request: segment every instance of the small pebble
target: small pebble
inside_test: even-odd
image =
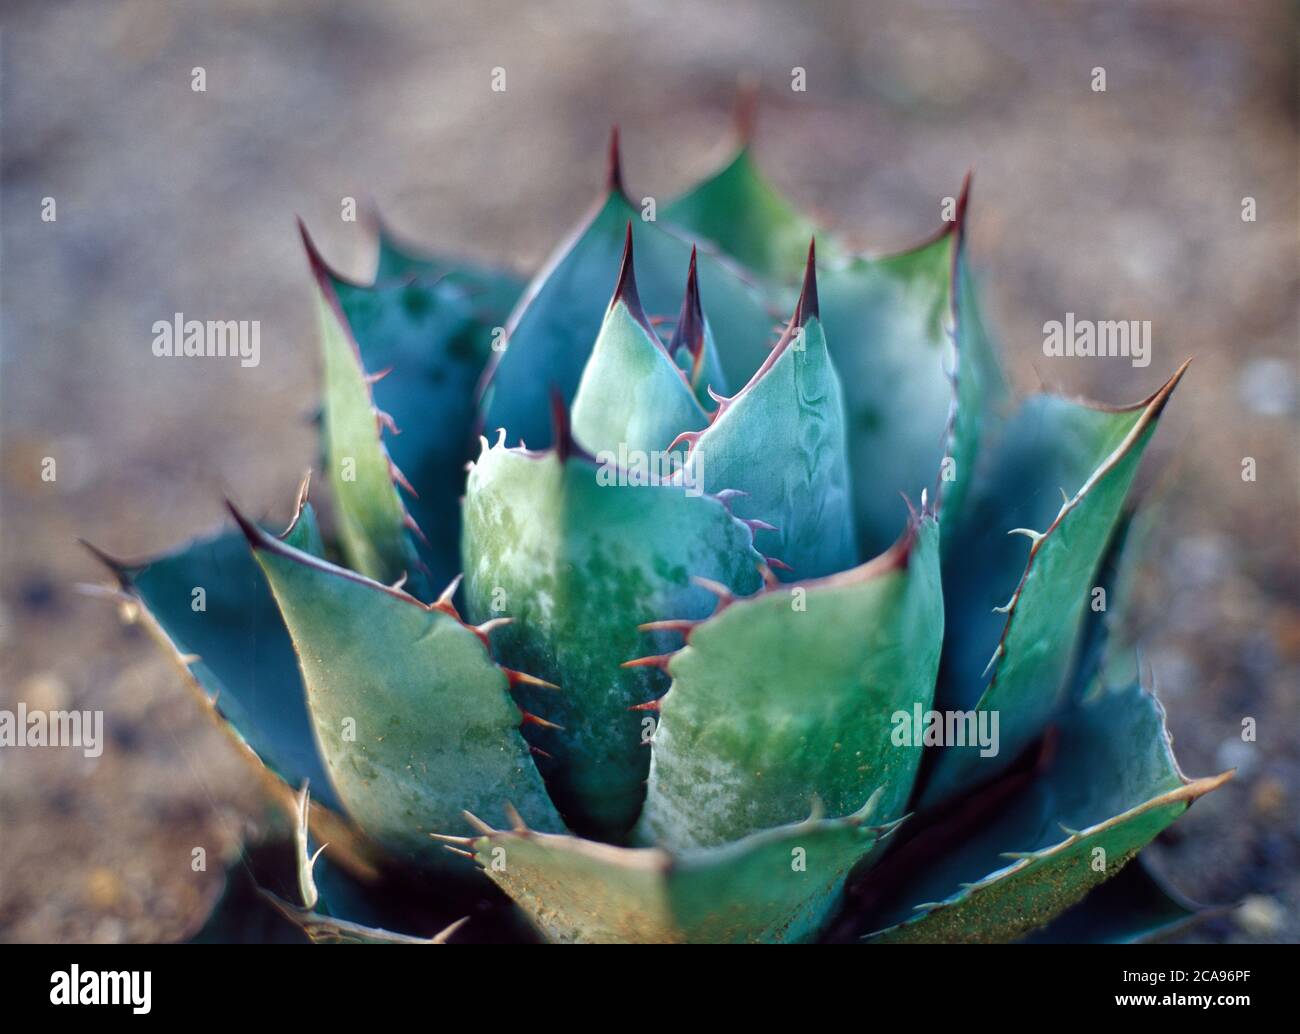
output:
[[[63,709],[68,699],[69,694],[67,685],[56,673],[49,671],[35,673],[23,680],[18,687],[18,699],[24,701],[30,710],[50,711]]]
[[[1237,390],[1241,402],[1255,414],[1263,416],[1284,416],[1294,409],[1296,402],[1296,388],[1294,368],[1291,362],[1275,357],[1261,357],[1247,360],[1238,379]]]
[[[1251,796],[1251,806],[1253,814],[1262,818],[1278,817],[1283,813],[1286,802],[1286,789],[1280,779],[1268,777],[1260,780],[1253,789]]]
[[[1242,902],[1235,913],[1238,924],[1244,930],[1253,935],[1263,937],[1276,933],[1281,927],[1284,919],[1284,912],[1281,906],[1274,898],[1264,895],[1248,895]]]
[[[116,873],[104,867],[97,867],[89,872],[86,878],[86,897],[89,905],[99,910],[110,910],[119,900],[122,893],[122,884]]]

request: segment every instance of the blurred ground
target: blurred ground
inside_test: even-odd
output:
[[[1160,867],[1196,899],[1249,904],[1184,936],[1192,940],[1300,940],[1300,621],[1297,520],[1296,25],[1287,2],[1111,4],[965,3],[530,3],[409,2],[362,5],[131,0],[118,3],[7,3],[0,49],[2,390],[0,706],[106,708],[109,746],[96,762],[70,750],[0,754],[0,937],[11,940],[144,940],[179,936],[216,890],[219,864],[191,873],[192,847],[220,856],[262,812],[260,794],[234,750],[197,711],[166,659],[104,603],[73,589],[102,575],[74,540],[83,535],[121,556],[153,552],[215,525],[224,489],[251,507],[282,516],[315,449],[307,420],[317,379],[310,292],[292,215],[302,214],[333,261],[357,275],[369,273],[370,241],[339,219],[340,197],[377,198],[396,229],[431,246],[532,268],[585,208],[597,185],[608,124],[622,124],[628,185],[663,196],[711,168],[740,71],[758,75],[764,93],[757,152],[778,185],[873,250],[896,248],[929,232],[969,165],[977,169],[971,238],[990,316],[1020,383],[1047,382],[1118,403],[1144,397],[1188,354],[1197,358],[1156,440],[1171,501],[1141,593],[1148,653],[1186,771],[1200,775],[1236,765],[1239,778],[1195,807],[1154,852]],[[261,319],[262,366],[156,362],[149,326],[179,310],[199,318]],[[1154,362],[1137,371],[1124,360],[1043,360],[1041,324],[1068,311],[1153,321]],[[507,93],[488,90],[491,67],[507,68]],[[1240,742],[1242,717],[1258,720],[1258,743]],[[794,65],[807,69],[807,93],[788,89]],[[38,476],[45,455],[59,462],[55,485]],[[43,197],[57,198],[57,223],[40,221]],[[1107,68],[1107,93],[1089,89],[1093,67]],[[191,68],[206,68],[207,93],[191,92]],[[1242,483],[1242,457],[1256,458],[1258,481]],[[1241,221],[1242,197],[1256,198],[1258,221]]]

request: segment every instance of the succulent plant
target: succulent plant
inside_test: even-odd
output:
[[[212,714],[244,747],[288,809],[293,843],[252,846],[202,937],[383,941],[542,938],[558,941],[1000,941],[1026,937],[1124,940],[1152,934],[1191,913],[1133,857],[1197,798],[1228,777],[1189,780],[1177,769],[1161,709],[1133,664],[1121,563],[1132,547],[1134,473],[1183,369],[1147,400],[1119,409],[1042,394],[1013,398],[981,322],[964,244],[969,178],[942,230],[913,249],[872,259],[814,230],[757,171],[747,138],[718,172],[649,218],[625,192],[614,134],[604,189],[593,209],[528,286],[506,271],[415,254],[380,227],[375,282],[355,284],[329,269],[303,229],[319,310],[323,367],[322,447],[334,536],[324,538],[304,481],[293,523],[279,536],[231,507],[236,526],[139,564],[109,559],[127,608],[171,648]]]

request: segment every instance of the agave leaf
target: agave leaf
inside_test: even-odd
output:
[[[562,942],[610,943],[722,943],[803,941],[814,937],[836,905],[847,873],[892,827],[866,825],[873,812],[874,796],[859,812],[842,819],[823,819],[816,815],[798,823],[757,833],[723,847],[673,854],[659,848],[620,848],[570,837],[541,834],[524,829],[503,832],[484,827],[481,836],[458,841],[471,848],[485,873],[507,892],[550,940]]]
[[[687,483],[702,484],[707,492],[741,492],[731,505],[738,516],[772,525],[758,527],[756,541],[761,551],[774,555],[796,577],[816,578],[844,570],[857,562],[841,384],[829,356],[818,313],[813,248],[809,248],[803,292],[785,334],[741,393],[722,401],[704,432],[685,431],[680,437],[691,443],[686,463]]]
[[[608,484],[590,457],[579,454],[560,418],[560,450],[537,454],[487,444],[470,472],[465,507],[466,601],[474,621],[509,616],[514,622],[496,633],[495,644],[504,662],[562,686],[561,693],[517,686],[517,700],[563,727],[527,726],[528,740],[546,754],[537,760],[553,797],[570,828],[582,835],[616,839],[629,832],[641,808],[649,759],[644,728],[649,719],[628,709],[659,696],[668,688],[666,674],[653,664],[624,667],[647,650],[637,625],[670,617],[696,618],[708,615],[715,597],[691,578],[709,578],[741,593],[757,589],[759,562],[749,528],[732,518],[720,501],[676,487]],[[662,632],[653,642],[666,646],[668,637]]]
[[[629,222],[619,280],[574,399],[572,415],[574,437],[586,450],[619,452],[620,448],[648,452],[664,449],[681,429],[695,430],[703,426],[707,418],[686,376],[651,329],[639,300],[633,267],[632,228]]]
[[[683,229],[697,239],[709,242],[747,268],[768,277],[792,280],[798,275],[807,243],[817,229],[777,192],[758,168],[747,143],[741,145],[719,170],[664,207],[662,214],[666,221]]]
[[[299,907],[267,892],[263,892],[271,904],[288,920],[300,928],[307,939],[314,944],[444,944],[468,921],[459,920],[430,937],[408,935]]]
[[[370,385],[374,404],[402,432],[385,438],[385,448],[419,494],[407,496],[406,506],[418,526],[431,537],[414,545],[429,568],[429,585],[443,585],[459,572],[459,498],[463,491],[464,469],[474,438],[477,388],[494,341],[523,285],[513,275],[496,270],[416,256],[398,249],[381,225],[379,267],[374,286],[354,283],[329,270],[312,249],[314,267],[327,275],[366,370],[386,374]]]
[[[924,867],[907,859],[898,863],[909,877],[888,896],[898,904],[884,910],[884,928],[870,938],[881,941],[1006,941],[1020,937],[1056,917],[1121,868],[1198,797],[1222,785],[1232,774],[1189,781],[1178,769],[1164,725],[1164,713],[1157,700],[1136,684],[1112,690],[1099,685],[1061,720],[1055,753],[1017,795],[997,808],[990,819]],[[890,863],[888,859],[867,878],[879,878]],[[924,902],[906,919],[907,903]]]
[[[140,562],[121,562],[94,548],[95,554],[109,566],[156,636],[167,645],[208,700],[217,718],[264,766],[291,787],[312,780],[321,801],[332,810],[339,808],[313,735],[303,687],[291,642],[263,574],[250,556],[242,534],[226,533],[193,541],[168,554]],[[308,508],[302,508],[289,533],[305,539],[312,518]]]
[[[965,249],[965,223],[970,181],[968,174],[962,193],[954,231],[953,318],[955,405],[948,431],[947,462],[941,470],[939,488],[940,502],[950,525],[961,521],[969,495],[975,484],[980,457],[986,444],[1003,424],[1010,401],[1010,391],[995,346],[988,336],[979,309],[977,291]]]
[[[941,488],[943,506],[957,512],[961,494],[974,479],[974,466],[988,413],[996,413],[1007,388],[981,325],[963,251],[967,190],[963,188],[955,220],[928,241],[908,251],[879,258],[857,257],[822,274],[819,291],[821,315],[831,356],[844,386],[859,556],[871,556],[888,546],[903,514],[899,494],[915,499],[923,489]]]
[[[692,244],[658,222],[641,221],[641,211],[623,194],[615,157],[606,193],[597,206],[533,281],[512,314],[506,329],[507,349],[494,355],[484,395],[485,427],[490,433],[503,426],[512,445],[522,440],[536,448],[553,442],[546,414],[549,393],[554,387],[568,403],[573,399],[604,315],[604,301],[613,295],[629,219],[636,221],[638,278],[641,300],[652,317],[677,312],[683,275],[688,267]],[[741,278],[734,266],[702,252],[698,260],[700,287],[707,300],[725,375],[735,383],[741,383],[765,356],[771,319],[755,286]]]
[[[849,814],[875,786],[880,798],[875,815],[890,820],[902,814],[921,758],[921,743],[901,747],[892,741],[893,715],[930,708],[943,635],[938,523],[927,514],[889,552],[858,568],[822,580],[777,587],[732,603],[688,631],[687,644],[669,663],[672,686],[660,705],[660,720],[653,739],[647,802],[642,822],[649,840],[674,849],[715,846],[791,821],[820,799],[832,816]]]
[[[1030,399],[1006,429],[984,499],[968,525],[958,530],[961,572],[946,583],[949,636],[937,698],[944,709],[967,709],[989,670],[993,677],[974,707],[1000,715],[1000,750],[996,757],[981,757],[979,745],[943,747],[921,800],[928,807],[977,780],[990,778],[1011,763],[1039,734],[1066,700],[1077,640],[1101,561],[1122,512],[1141,457],[1167,401],[1186,368],[1186,363],[1157,393],[1138,405],[1122,409],[1099,409],[1048,397]],[[1052,491],[1064,499],[1042,524],[1006,524],[1000,519],[1009,507],[993,495],[1013,487],[1021,508],[1044,518],[1052,506]],[[1019,530],[1031,540],[1028,562],[1021,564],[989,540],[998,527]],[[1007,588],[1007,572],[1022,568],[1019,584]],[[1005,602],[989,599],[998,589],[1008,593]]]
[[[999,609],[1009,601],[1024,571],[1025,544],[1020,537],[1005,533],[1012,528],[1040,529],[1048,527],[1061,508],[1063,496],[1087,482],[1131,429],[1137,415],[1134,411],[1116,411],[1041,394],[1025,400],[987,450],[977,481],[981,488],[970,497],[967,512],[944,523],[945,557],[945,606],[948,616],[945,662],[937,695],[941,708],[967,709],[975,705],[984,687],[981,675],[1006,625],[1006,614]]]
[[[1139,675],[1130,612],[1133,571],[1136,566],[1135,555],[1142,551],[1150,511],[1136,510],[1131,498],[1117,521],[1099,564],[1087,607],[1083,613],[1070,692],[1073,697],[1083,696],[1103,672],[1108,683],[1137,681]],[[1099,610],[1092,605],[1096,588],[1104,592],[1105,609]]]
[[[360,888],[341,874],[330,872],[329,895],[323,897],[317,879],[316,870],[321,850],[311,851],[308,815],[309,807],[308,787],[304,785],[297,796],[293,843],[298,904],[287,900],[268,890],[261,889],[262,896],[314,943],[423,944],[444,944],[468,919],[463,917],[429,937],[425,937],[389,930],[377,925],[368,913],[372,913]],[[345,918],[339,908],[345,903],[365,915],[367,921],[357,921],[357,917]]]
[[[425,253],[397,239],[378,215],[374,213],[378,242],[378,256],[374,280],[376,287],[417,282],[428,288],[445,287],[450,289],[446,295],[436,293],[437,302],[445,304],[451,302],[470,303],[472,321],[477,324],[481,334],[504,324],[504,320],[524,289],[524,281],[511,271],[490,265]],[[367,345],[363,342],[362,351],[368,362]],[[376,337],[376,346],[383,343]]]
[[[376,405],[371,389],[372,381],[383,371],[368,371],[336,288],[337,279],[320,257],[304,227],[300,227],[317,288],[317,298],[324,371],[323,441],[325,466],[336,505],[341,547],[348,565],[360,573],[388,584],[406,576],[413,592],[425,598],[429,595],[428,569],[417,550],[413,533],[424,535],[406,509],[397,486],[406,479],[389,455],[384,440],[385,424],[391,432],[396,422]]]
[[[486,633],[464,625],[447,599],[426,606],[410,596],[300,552],[267,535],[235,513],[271,587],[301,663],[314,729],[337,793],[358,825],[394,853],[419,863],[451,861],[428,840],[428,832],[445,827],[465,803],[497,816],[511,802],[542,829],[562,829],[519,731],[520,714],[509,697],[509,673],[495,665],[487,649]]]
[[[1029,943],[1135,943],[1161,939],[1212,911],[1189,901],[1167,886],[1153,874],[1145,861],[1146,855],[1140,855],[1116,875],[1091,891],[1083,900],[1025,939]]]

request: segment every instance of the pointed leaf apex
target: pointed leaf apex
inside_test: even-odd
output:
[[[620,138],[618,125],[613,125],[611,129],[607,156],[606,185],[608,192],[619,194],[626,197],[621,164]]]
[[[323,290],[332,290],[330,271],[301,217],[296,217],[297,226],[308,260],[310,269],[314,277]]]
[[[266,548],[268,541],[268,537],[266,533],[240,511],[231,500],[227,498],[224,503],[252,549]]]
[[[805,326],[809,319],[819,317],[819,305],[815,265],[816,260],[815,251],[815,237],[810,242],[807,261],[801,293],[796,307],[794,320],[797,326]]]
[[[1189,357],[1183,362],[1165,384],[1152,395],[1145,404],[1151,411],[1151,419],[1156,418],[1161,414],[1170,397],[1192,362],[1194,357]]]
[[[117,580],[124,590],[128,587],[131,565],[109,554],[85,539],[78,538],[78,542],[92,554],[98,561],[104,565]]]
[[[669,356],[675,356],[679,348],[685,347],[697,362],[703,350],[704,344],[704,320],[699,293],[696,250],[693,245],[690,261],[685,296],[678,320],[668,347]]]
[[[302,218],[296,217],[297,226],[308,260],[310,270],[320,289],[326,296],[332,298],[335,292],[334,287],[335,282],[345,282],[346,279],[334,271],[325,260],[310,234]]]
[[[610,304],[610,309],[621,300],[634,319],[641,324],[654,339],[658,340],[640,302],[635,277],[632,226],[632,219],[627,222],[624,248],[620,264],[618,278]]]
[[[558,388],[552,386],[550,395],[552,422],[552,436],[554,443],[554,451],[561,462],[566,462],[574,450],[574,441],[572,435],[569,410],[562,394]]]
[[[964,238],[966,227],[966,221],[973,179],[973,168],[967,170],[963,180],[960,192],[957,199],[952,228],[959,242]]]

